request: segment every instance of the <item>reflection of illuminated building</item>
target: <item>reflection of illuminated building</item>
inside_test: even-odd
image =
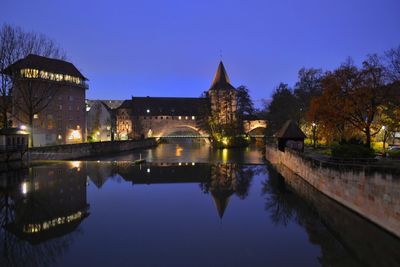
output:
[[[211,193],[219,215],[221,219],[222,218],[229,202],[231,195],[236,191],[237,169],[237,164],[219,164],[211,166],[210,188],[209,189]]]
[[[25,239],[32,243],[39,243],[49,239],[65,235],[75,230],[83,219],[88,215],[88,207],[86,193],[86,179],[85,172],[81,170],[80,162],[72,162],[67,165],[57,165],[54,168],[47,166],[32,168],[30,171],[29,178],[25,178],[20,184],[17,190],[14,190],[11,196],[15,204],[13,212],[14,216],[13,220],[5,226],[6,228],[20,238]]]

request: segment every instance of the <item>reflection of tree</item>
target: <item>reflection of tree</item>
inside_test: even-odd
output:
[[[331,231],[323,222],[316,210],[314,206],[310,205],[292,186],[294,184],[287,184],[282,176],[272,166],[268,165],[268,178],[263,184],[262,192],[266,198],[265,208],[274,224],[287,227],[290,222],[294,222],[301,226],[306,230],[310,242],[319,246],[321,250],[321,256],[317,259],[322,266],[361,266],[358,259],[353,256],[342,244]],[[312,187],[298,177],[296,183],[301,183],[301,186]]]
[[[256,167],[252,166],[239,165],[234,163],[221,163],[219,164],[211,165],[210,177],[207,182],[200,183],[200,187],[203,193],[207,194],[211,193],[220,217],[222,217],[229,202],[231,195],[236,194],[240,199],[244,199],[248,196],[248,192],[254,175],[259,171]]]

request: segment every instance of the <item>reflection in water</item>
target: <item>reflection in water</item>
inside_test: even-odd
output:
[[[274,167],[268,166],[269,178],[263,184],[263,191],[266,201],[265,208],[273,222],[277,225],[287,226],[289,222],[294,221],[305,229],[312,243],[320,246],[322,256],[318,259],[322,266],[400,266],[400,243],[398,239],[344,207],[319,192],[298,176],[283,166],[277,166],[279,173]]]
[[[245,151],[246,157],[237,152],[220,150],[211,156],[213,163],[192,161],[193,155],[187,156],[187,149],[173,145],[169,151],[141,152],[147,157],[152,157],[156,161],[136,166],[129,159],[137,156],[127,155],[100,161],[75,161],[37,167],[0,176],[1,223],[0,236],[0,266],[48,266],[59,265],[70,266],[79,260],[81,265],[164,265],[168,263],[183,266],[191,265],[238,266],[283,265],[364,266],[368,265],[397,266],[400,262],[397,253],[400,249],[400,241],[328,199],[283,171],[285,180],[272,168],[261,165],[242,164],[259,161],[260,156],[249,157],[254,151]],[[96,253],[97,261],[86,247],[100,250],[107,246],[107,251]],[[192,261],[204,247],[209,248],[207,255]],[[107,256],[116,262],[101,261]],[[160,153],[169,159],[164,161],[159,158]],[[285,257],[287,249],[291,250],[291,257]],[[91,258],[85,262],[81,256]],[[91,204],[89,216],[88,198]],[[203,152],[207,149],[197,148]],[[267,212],[269,220],[265,221]],[[223,218],[224,226],[220,223]]]
[[[83,219],[88,216],[88,205],[86,199],[86,186],[85,171],[81,169],[80,163],[75,162],[69,164],[57,165],[57,167],[36,167],[16,172],[4,174],[1,180],[1,227],[0,231],[1,253],[1,266],[45,266],[54,264],[58,258],[68,249],[74,239],[75,234],[69,233],[79,233],[77,229]]]

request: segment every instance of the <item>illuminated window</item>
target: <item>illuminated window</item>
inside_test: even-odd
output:
[[[192,116],[192,120],[195,120],[195,116]]]
[[[61,140],[62,139],[62,135],[60,133],[57,138],[59,139],[57,140]]]
[[[186,116],[185,119],[188,120],[188,116]]]
[[[80,125],[78,125],[75,127],[79,130],[80,129]]]
[[[38,114],[34,114],[33,117],[34,119],[38,119],[38,117],[39,119]]]
[[[181,120],[182,118],[183,117],[179,116],[178,119]]]

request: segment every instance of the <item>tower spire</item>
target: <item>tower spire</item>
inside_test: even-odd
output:
[[[236,89],[230,84],[230,80],[228,75],[223,64],[222,59],[219,64],[212,83],[210,90],[215,89],[213,90],[226,89]]]

